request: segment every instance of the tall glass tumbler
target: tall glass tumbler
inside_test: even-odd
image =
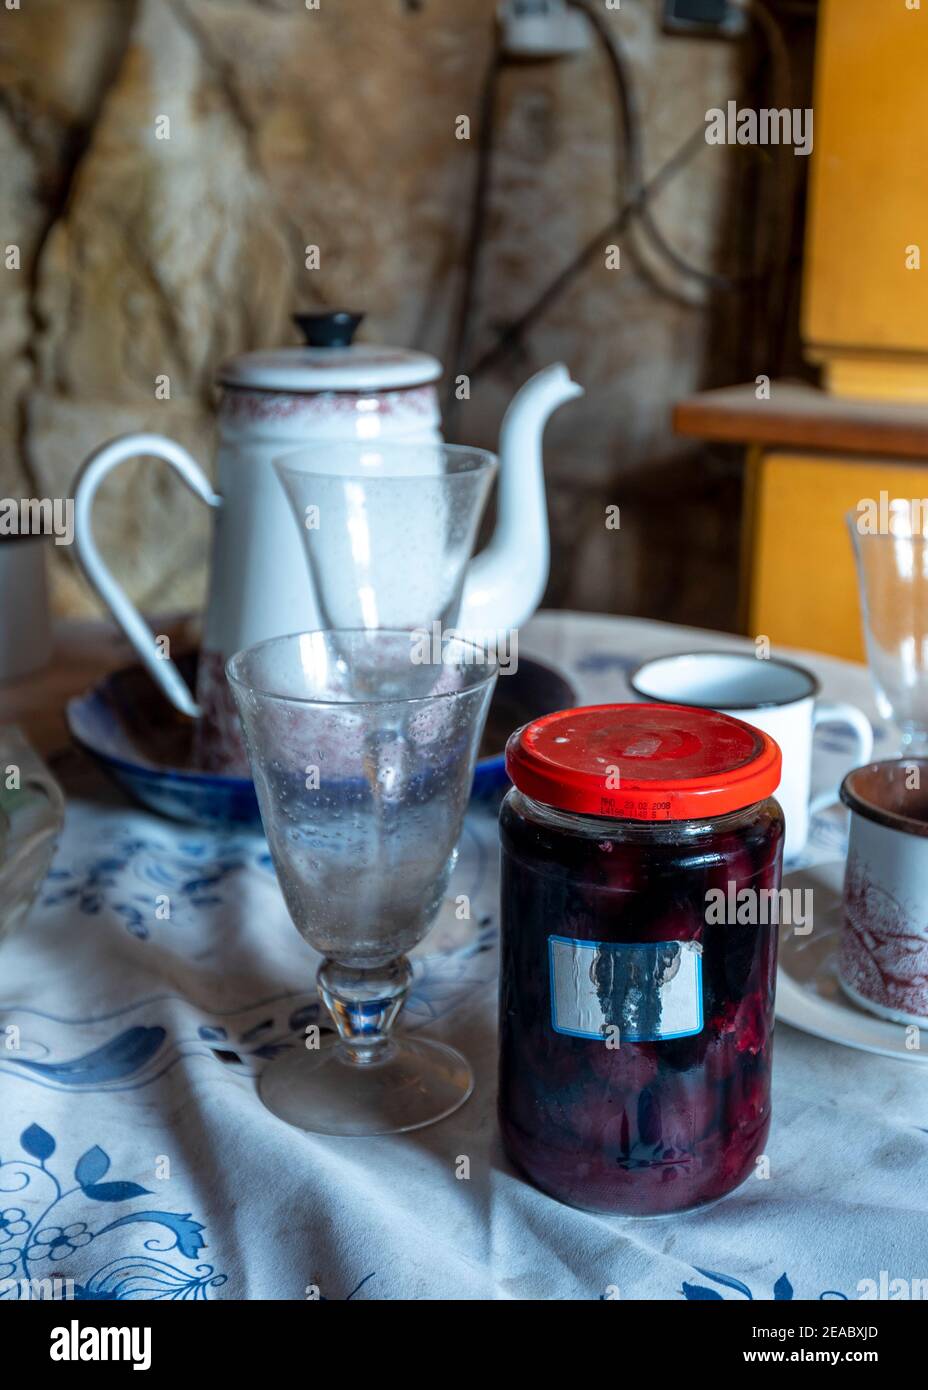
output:
[[[928,756],[928,507],[917,500],[892,499],[875,511],[850,512],[847,519],[855,554],[866,648],[880,714],[900,726],[903,756]]]

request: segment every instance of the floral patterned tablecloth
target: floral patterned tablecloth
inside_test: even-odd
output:
[[[265,1111],[255,1092],[260,1068],[299,1039],[319,1009],[313,985],[315,958],[290,925],[261,836],[201,831],[163,821],[127,804],[77,753],[65,752],[55,765],[70,796],[66,825],[51,873],[27,923],[0,948],[0,1298],[22,1297],[26,1280],[61,1280],[61,1292],[80,1298],[641,1298],[742,1299],[856,1297],[861,1279],[922,1277],[928,1217],[921,1191],[928,1151],[928,1099],[922,1067],[866,1055],[778,1026],[769,1180],[749,1182],[715,1209],[671,1221],[628,1222],[574,1212],[537,1193],[511,1170],[501,1153],[494,1120],[497,853],[495,818],[485,806],[471,809],[446,909],[416,957],[416,980],[404,1020],[464,1049],[478,1077],[475,1095],[455,1117],[416,1134],[369,1140],[315,1138],[293,1130]],[[627,698],[626,674],[647,655],[708,645],[705,633],[651,623],[571,614],[540,614],[521,636],[524,652],[551,660],[574,678],[585,702]],[[876,717],[864,669],[808,655],[828,697],[852,699],[872,715],[880,751],[892,752],[891,736]],[[828,727],[816,743],[816,783],[833,782],[847,768],[851,743]],[[844,840],[843,812],[817,817],[807,854],[810,860],[840,858]],[[471,921],[458,922],[451,903],[460,892],[471,897]],[[713,645],[738,647],[738,639],[713,637]]]

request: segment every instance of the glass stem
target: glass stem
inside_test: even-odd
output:
[[[387,1059],[392,1053],[391,1028],[405,1000],[412,977],[412,969],[406,956],[400,956],[379,966],[364,968],[344,964],[327,957],[319,967],[317,978],[321,996],[335,1023],[340,1038],[339,1051],[344,1061],[364,1067]]]

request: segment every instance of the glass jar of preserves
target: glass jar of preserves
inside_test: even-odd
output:
[[[506,750],[512,786],[500,811],[502,854],[499,1118],[507,1154],[535,1185],[566,1203],[591,1211],[642,1216],[683,1212],[723,1197],[753,1172],[768,1135],[777,930],[784,822],[773,793],[779,781],[780,751],[768,735],[727,715],[680,705],[599,705],[549,715],[513,733]]]

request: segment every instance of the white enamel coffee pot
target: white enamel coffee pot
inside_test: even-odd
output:
[[[209,713],[213,695],[225,686],[222,666],[231,654],[262,639],[320,626],[300,535],[271,460],[317,441],[439,441],[441,437],[437,382],[443,369],[436,359],[421,352],[350,342],[361,316],[341,312],[294,316],[307,341],[306,346],[248,353],[230,360],[220,371],[218,492],[186,449],[160,435],[136,433],[106,443],[84,462],[75,484],[75,546],[80,566],[158,684],[179,711],[194,718]],[[151,630],[102,561],[93,536],[91,514],[95,494],[104,477],[121,462],[142,455],[167,461],[196,495],[216,510],[209,592],[195,698],[174,664],[163,656]],[[522,387],[507,409],[501,428],[497,525],[490,542],[468,567],[457,630],[511,630],[525,622],[539,604],[549,573],[549,546],[541,445],[546,420],[557,407],[583,392],[559,363],[541,370]],[[403,565],[402,546],[398,546],[397,563]]]

